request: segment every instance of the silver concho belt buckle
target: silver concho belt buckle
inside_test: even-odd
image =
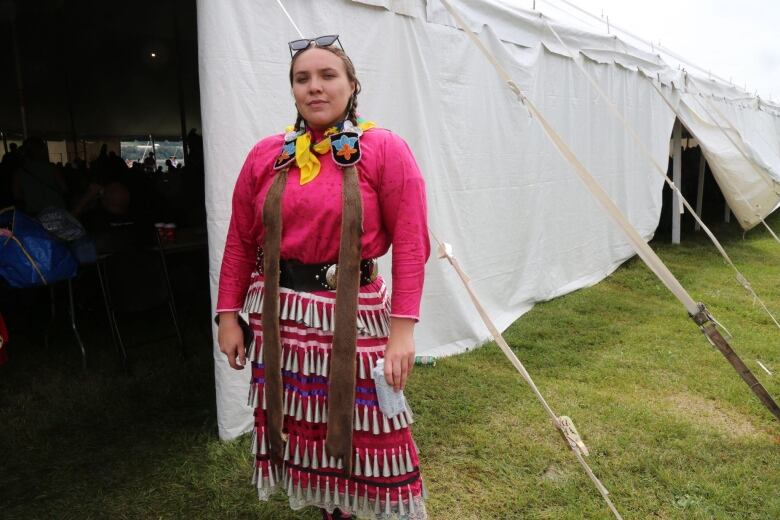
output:
[[[320,273],[316,275],[316,278],[323,287],[328,290],[336,290],[337,284],[337,274],[338,268],[336,263],[324,266],[320,269]]]

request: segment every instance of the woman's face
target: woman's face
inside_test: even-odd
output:
[[[292,88],[297,108],[302,116],[312,128],[319,130],[327,129],[345,116],[348,102],[355,88],[354,84],[347,77],[345,65],[341,58],[330,52],[317,47],[306,50],[296,58],[293,69],[293,83]]]

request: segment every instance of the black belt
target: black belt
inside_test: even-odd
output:
[[[281,259],[280,264],[280,286],[298,291],[309,292],[336,289],[337,263],[305,264],[297,261]],[[378,275],[378,265],[375,259],[361,260],[360,269],[360,285],[363,286],[375,281]],[[258,254],[258,270],[262,275],[262,254]]]

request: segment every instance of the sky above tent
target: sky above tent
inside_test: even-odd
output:
[[[699,67],[763,97],[780,101],[780,48],[777,44],[780,21],[780,3],[772,0],[656,0],[652,2],[643,2],[619,0],[568,0],[581,8],[598,16],[608,16],[610,22],[646,40],[661,44]],[[503,0],[510,4],[530,10],[536,3],[536,9],[555,19],[575,24],[595,32],[606,32],[606,24],[590,18],[559,0]],[[643,49],[647,47],[621,34],[624,39]],[[667,56],[662,56],[670,65],[677,66],[677,61]]]

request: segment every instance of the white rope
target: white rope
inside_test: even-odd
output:
[[[616,25],[610,20],[610,26],[615,29],[644,44],[649,46],[653,51],[658,50],[680,62],[688,66],[701,72],[709,77],[731,86],[736,86],[731,82],[715,74],[710,71],[698,66],[670,49],[665,47],[659,43],[654,43],[634,34],[626,29]],[[558,0],[566,5],[598,21],[605,22],[596,15],[578,6],[567,0]],[[549,4],[550,1],[542,0]]]
[[[438,245],[438,258],[446,258],[455,270],[467,291],[472,302],[497,345],[529,386],[537,399],[546,411],[552,422],[562,435],[585,472],[591,480],[617,519],[622,520],[622,518],[609,497],[609,491],[598,478],[584,459],[583,454],[588,455],[588,451],[569,417],[557,415],[548,403],[519,359],[511,349],[483,306],[470,283],[470,279],[461,267],[449,244],[440,241],[429,227],[429,232]]]
[[[713,122],[729,140],[751,166],[761,179],[765,181],[772,190],[778,193],[778,182],[767,178],[765,174],[759,168],[755,161],[748,157],[747,153],[742,145],[738,144],[726,131],[712,115],[698,98],[703,97],[709,106],[713,108],[718,114],[727,124],[733,132],[739,136],[740,140],[744,142],[741,133],[721,111],[706,97],[702,96],[701,92],[696,86],[696,94],[694,98]],[[762,224],[776,241],[780,244],[780,239],[771,228],[765,220],[765,219],[756,214],[760,219]]]
[[[550,7],[578,21],[590,29],[598,30],[602,28],[604,24],[603,20],[596,21],[595,23],[582,18],[551,2],[545,0],[541,0],[545,3]],[[545,16],[540,11],[540,15]]]
[[[736,281],[752,295],[754,300],[759,302],[761,306],[780,330],[780,324],[756,293],[747,279],[735,265],[725,249],[712,232],[704,223],[688,202],[676,185],[670,180],[664,168],[658,163],[637,133],[617,107],[609,98],[593,77],[578,60],[574,53],[566,44],[557,32],[547,20],[542,21],[568,53],[573,61],[580,71],[587,79],[612,112],[620,121],[639,147],[642,152],[652,163],[656,171],[670,188],[678,196],[685,207],[704,231],[725,261],[736,272]]]
[[[719,124],[699,101],[694,94],[694,97],[710,118],[713,119],[713,122],[732,143],[735,147],[743,156],[748,163],[755,169],[756,167],[748,157],[744,153],[728,134],[724,128]],[[648,78],[651,84],[667,105],[675,114],[682,122],[682,118],[679,112],[667,98],[651,78]],[[760,221],[776,241],[780,244],[780,239],[773,231],[765,221],[763,217],[758,213],[754,211],[754,216]],[[741,191],[737,185],[732,185],[737,194],[742,200],[747,207],[753,208],[752,204],[748,202],[747,198]],[[766,180],[762,173],[756,170],[759,175],[762,179]],[[699,145],[704,151],[704,144],[700,142]]]
[[[630,224],[627,219],[602,188],[591,175],[531,101],[526,96],[480,39],[473,33],[460,15],[452,6],[448,0],[441,0],[458,25],[469,37],[494,67],[499,75],[539,122],[547,135],[564,158],[573,166],[574,170],[594,197],[599,201],[608,213],[622,229],[637,253],[648,266],[681,302],[692,316],[699,312],[698,306],[639,234]],[[595,475],[582,457],[575,444],[568,442],[579,462],[597,488],[599,492],[616,518],[623,519],[609,497],[608,491]],[[522,375],[524,371],[516,358],[496,330],[496,341]],[[473,292],[467,284],[468,279],[453,259],[451,262],[464,282],[479,311],[481,307]],[[545,408],[554,416],[554,412],[547,405]],[[480,313],[485,320],[486,316],[483,309]]]
[[[712,121],[726,137],[759,176],[767,185],[775,191],[778,185],[766,177],[766,174],[756,165],[754,160],[749,157],[743,145],[735,141],[702,102],[700,98],[704,96],[697,86],[692,96],[698,104]],[[707,104],[715,110],[718,114],[727,124],[730,130],[740,137],[740,140],[744,142],[741,134],[721,111],[705,97]]]
[[[294,21],[282,3],[281,0],[276,0],[278,5],[282,10],[294,28],[298,34],[300,38],[304,38],[303,34]]]
[[[499,75],[540,123],[543,129],[554,145],[562,155],[571,165],[586,187],[608,213],[625,234],[635,251],[668,289],[678,298],[691,316],[699,312],[698,306],[679,282],[636,230],[600,185],[589,172],[529,98],[525,95],[491,53],[469,28],[447,0],[441,0],[442,4],[447,8],[466,33],[494,66]]]

